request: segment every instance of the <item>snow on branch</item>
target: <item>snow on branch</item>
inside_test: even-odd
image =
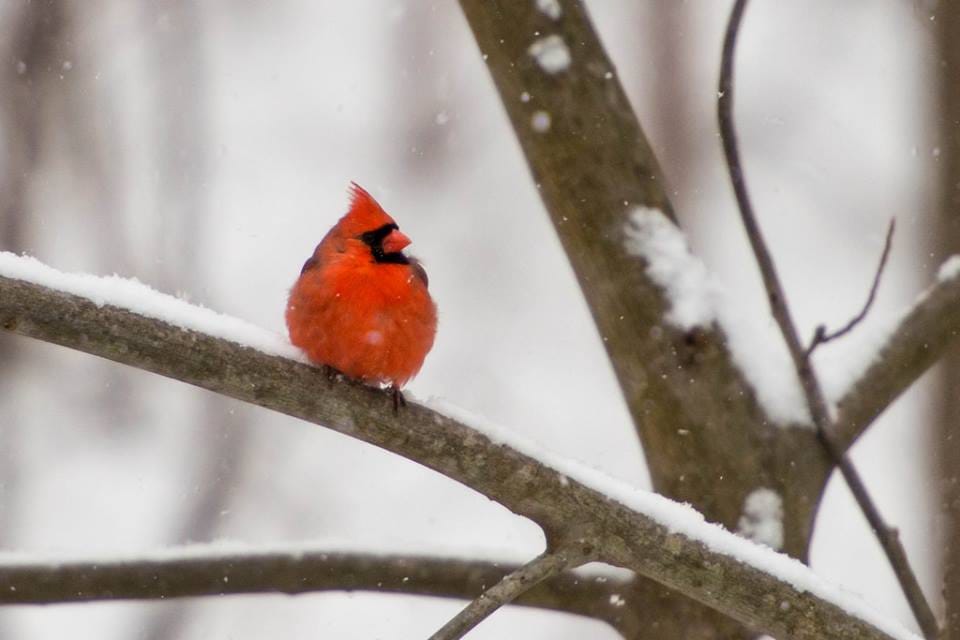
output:
[[[636,207],[628,217],[624,230],[627,251],[643,258],[647,261],[646,272],[664,291],[671,305],[666,316],[667,321],[685,330],[701,327],[709,327],[716,319],[715,298],[716,288],[709,279],[707,270],[702,261],[692,254],[682,231],[657,208],[645,207]]]
[[[625,247],[629,253],[643,258],[647,264],[646,273],[662,289],[670,307],[665,317],[666,321],[684,330],[698,328],[709,329],[716,323],[725,335],[733,359],[744,377],[756,393],[766,413],[774,424],[784,427],[807,426],[811,424],[798,376],[792,366],[786,346],[773,324],[757,319],[757,314],[746,313],[731,301],[721,285],[712,278],[702,260],[691,252],[684,232],[657,208],[636,207],[629,215],[624,226]]]
[[[85,298],[99,306],[107,305],[134,311],[141,316],[161,320],[174,326],[221,338],[256,349],[264,353],[306,362],[306,357],[284,337],[234,317],[228,316],[157,291],[133,278],[125,278],[115,275],[102,277],[81,273],[65,273],[50,267],[32,257],[0,251],[0,273],[7,277],[33,283]]]
[[[171,297],[138,288],[139,300],[131,300],[122,293],[128,285],[113,279],[99,281],[96,296],[69,284],[75,281],[32,260],[5,254],[0,261],[0,327],[16,333],[66,346],[170,377],[320,425],[415,461],[467,486],[541,525],[552,544],[589,546],[602,561],[636,571],[751,626],[785,638],[851,637],[860,638],[914,638],[905,628],[874,611],[861,600],[822,581],[803,564],[708,523],[695,510],[605,476],[601,472],[550,453],[504,429],[494,430],[483,422],[468,424],[413,401],[396,416],[386,393],[347,381],[329,384],[323,372],[303,363],[259,350],[237,328],[236,321],[216,314],[206,317],[204,330],[183,328],[179,311],[166,316],[166,306],[184,308]]]
[[[889,337],[866,368],[837,403],[836,440],[844,449],[849,448],[871,423],[942,356],[947,348],[960,333],[960,256],[953,256],[944,262],[934,283],[920,295],[912,307],[889,333]]]
[[[783,341],[769,323],[758,323],[754,314],[743,314],[729,302],[721,285],[713,281],[704,264],[690,250],[683,232],[658,209],[637,206],[630,214],[624,228],[627,250],[647,261],[647,273],[663,290],[670,305],[666,320],[683,329],[707,328],[716,323],[727,337],[733,358],[757,395],[770,418],[779,426],[798,426],[809,424],[810,415],[805,405],[799,380]],[[960,254],[946,259],[938,270],[935,282],[900,319],[884,329],[874,341],[876,351],[859,355],[853,365],[818,372],[830,381],[828,398],[838,409],[836,442],[844,451],[891,404],[942,356],[947,346],[960,332]]]

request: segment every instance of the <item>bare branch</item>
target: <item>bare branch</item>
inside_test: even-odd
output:
[[[0,564],[0,604],[43,604],[134,599],[143,600],[258,593],[297,594],[330,591],[364,591],[467,599],[521,567],[517,565],[412,555],[329,552],[259,552],[215,553],[203,548],[200,554],[190,547],[173,550],[156,559],[76,561]],[[630,583],[616,578],[596,578],[564,572],[546,579],[536,588],[523,593],[513,602],[518,605],[572,613],[601,620],[618,629],[623,624],[624,608],[616,604]]]
[[[818,326],[809,346],[805,352],[805,358],[809,359],[818,346],[842,337],[850,332],[865,319],[874,301],[889,255],[892,245],[892,241],[895,229],[895,219],[891,219],[887,234],[883,251],[866,301],[860,312],[841,328],[833,332],[828,332],[825,325]]]
[[[485,590],[465,608],[430,637],[430,640],[458,640],[501,607],[510,603],[546,579],[552,577],[573,566],[582,562],[583,558],[578,554],[570,555],[564,549],[553,552],[545,552],[530,562],[511,572],[490,588]]]
[[[747,624],[785,638],[849,637],[854,638],[890,638],[888,634],[811,591],[798,592],[792,585],[760,568],[761,564],[727,556],[695,538],[668,529],[664,524],[562,473],[451,418],[413,402],[395,416],[388,397],[381,391],[345,382],[330,385],[321,370],[194,331],[190,331],[125,310],[0,275],[0,327],[13,332],[67,346],[156,373],[318,424],[406,457],[466,485],[541,525],[554,544],[587,544],[596,550],[600,560],[636,571]],[[733,546],[748,543],[730,533],[712,532]]]
[[[827,405],[820,384],[803,347],[789,309],[786,296],[753,210],[747,190],[739,153],[734,120],[734,59],[735,47],[747,0],[735,0],[724,41],[719,84],[718,117],[723,147],[742,220],[762,274],[772,313],[786,342],[800,380],[819,440],[835,461],[886,554],[914,614],[928,640],[939,636],[939,625],[911,567],[896,530],[886,524],[852,462],[831,436],[833,427]]]

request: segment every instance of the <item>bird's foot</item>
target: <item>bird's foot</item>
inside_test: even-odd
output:
[[[341,372],[329,365],[324,364],[322,368],[327,379],[328,384],[328,388],[332,387],[335,382],[342,376]]]
[[[388,388],[392,395],[393,411],[396,416],[399,412],[399,407],[401,406],[406,407],[407,405],[405,398],[399,387],[395,385],[392,385]]]

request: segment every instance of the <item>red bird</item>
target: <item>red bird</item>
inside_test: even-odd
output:
[[[350,209],[326,235],[306,262],[290,293],[286,310],[286,320],[291,342],[303,350],[312,362],[330,367],[352,378],[374,385],[389,385],[394,393],[394,408],[402,398],[398,390],[417,374],[434,342],[437,320],[436,307],[428,291],[428,278],[420,262],[402,252],[411,242],[394,221],[364,189],[352,182]]]

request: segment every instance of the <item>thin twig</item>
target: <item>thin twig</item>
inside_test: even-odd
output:
[[[501,607],[509,603],[544,580],[582,562],[583,555],[572,556],[567,550],[545,552],[533,560],[506,576],[500,581],[482,593],[441,628],[431,636],[429,640],[458,640]]]
[[[887,233],[884,247],[867,300],[859,313],[840,329],[828,333],[825,325],[819,325],[805,353],[805,358],[809,359],[818,346],[829,342],[846,335],[865,319],[875,299],[884,270],[891,250],[893,237],[895,229],[895,219],[892,218]]]
[[[885,523],[851,461],[829,435],[833,425],[819,381],[809,362],[790,314],[785,294],[755,216],[746,188],[738,147],[733,114],[734,102],[734,55],[737,36],[748,0],[735,0],[724,39],[719,86],[718,119],[724,151],[742,220],[761,271],[772,313],[782,332],[801,382],[810,412],[817,430],[818,439],[836,463],[884,550],[925,637],[932,640],[939,634],[938,624],[912,570],[896,530]]]

